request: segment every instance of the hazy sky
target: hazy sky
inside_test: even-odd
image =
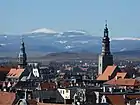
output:
[[[100,37],[103,33],[104,24],[105,20],[108,20],[108,26],[110,30],[110,36],[135,36],[139,37],[140,35],[140,0],[0,0],[0,33],[19,33],[31,31],[31,30],[39,28],[49,28],[58,31],[65,31],[73,29],[82,29],[87,31],[96,35],[100,35]]]

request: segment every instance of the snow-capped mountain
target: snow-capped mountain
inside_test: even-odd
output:
[[[32,34],[43,33],[50,34],[54,34],[59,33],[51,29],[43,28],[39,28],[41,29],[37,29],[30,32],[25,33],[28,34]]]
[[[88,33],[86,31],[82,30],[70,30],[66,32],[71,33],[83,34],[86,35]]]
[[[38,29],[24,34],[24,39],[26,47],[26,50],[28,54],[31,52],[39,52],[43,53],[54,52],[70,52],[68,51],[77,52],[94,52],[98,53],[101,51],[101,47],[102,37],[90,34],[87,32],[83,30],[73,30],[62,32],[56,32],[56,31],[45,28],[41,29]],[[140,48],[138,45],[140,45],[140,38],[137,38],[124,37],[120,38],[111,38],[111,48],[112,52],[120,52],[134,50],[139,50]],[[3,51],[4,54],[10,52],[9,55],[13,52],[16,56],[20,49],[20,35],[10,35],[6,34],[8,35],[0,35],[0,55]]]

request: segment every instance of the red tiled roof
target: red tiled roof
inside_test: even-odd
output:
[[[120,78],[124,79],[126,77],[127,73],[125,72],[118,72],[115,77],[116,78]]]
[[[100,76],[96,79],[98,80],[109,80],[109,76],[111,76],[117,67],[118,66],[112,65],[114,66],[107,66],[107,67],[103,73],[104,74],[98,75]]]
[[[0,72],[9,72],[11,68],[9,67],[0,67]]]
[[[15,68],[11,68],[8,74],[7,73],[7,77],[15,78],[19,78],[20,76],[24,70],[25,69]]]
[[[111,103],[111,105],[126,105],[125,102],[123,95],[106,95],[110,101]]]
[[[45,82],[40,84],[42,90],[43,89],[55,89],[56,88],[56,84],[51,82],[49,83],[50,82]]]
[[[104,83],[104,84],[113,85],[126,86],[140,86],[140,81],[139,81],[135,79],[120,79],[122,78],[115,80],[117,79],[114,79],[110,80]]]
[[[140,95],[125,95],[130,99],[140,99]]]
[[[36,100],[30,99],[32,100],[27,100],[29,105],[38,105]]]
[[[4,81],[6,77],[6,76],[10,70],[12,68],[8,67],[4,67],[0,66],[0,81]]]
[[[16,96],[15,93],[5,92],[0,92],[0,105],[12,105],[12,104],[14,101]]]
[[[61,84],[60,85],[63,87],[69,87],[70,86],[70,82],[63,81],[59,83]]]

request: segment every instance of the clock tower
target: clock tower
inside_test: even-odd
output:
[[[102,51],[100,55],[99,56],[98,72],[98,75],[102,74],[106,68],[107,66],[112,65],[113,65],[113,56],[110,51],[110,44],[109,31],[107,25],[107,20],[105,26],[104,31],[104,35],[102,41]]]

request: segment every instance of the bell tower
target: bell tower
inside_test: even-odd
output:
[[[25,44],[24,46],[23,36],[21,39],[21,43],[20,50],[18,58],[18,66],[21,68],[25,68],[27,64],[27,58],[25,50]]]
[[[98,71],[98,73],[99,75],[103,73],[107,66],[112,65],[113,65],[113,57],[110,51],[110,44],[109,31],[107,26],[107,22],[106,20],[104,31],[104,35],[102,41],[102,51],[100,55],[99,56]]]

